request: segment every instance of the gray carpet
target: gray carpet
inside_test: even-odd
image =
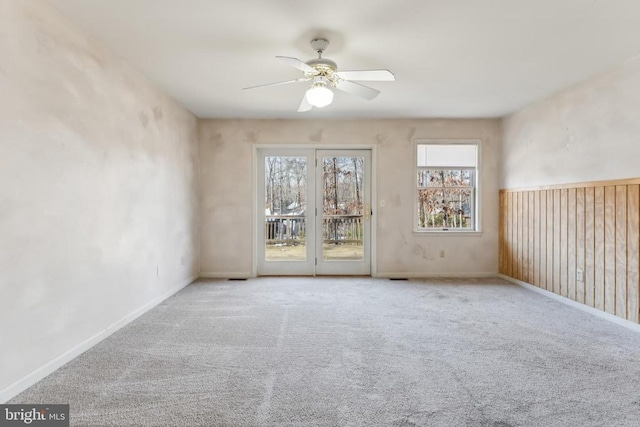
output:
[[[87,426],[607,426],[640,426],[640,334],[569,307],[498,279],[393,281],[367,278],[263,278],[240,282],[201,279],[12,400],[12,403],[71,403],[72,425]]]

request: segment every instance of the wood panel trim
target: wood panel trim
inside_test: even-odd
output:
[[[549,185],[517,188],[505,188],[498,190],[501,192],[523,192],[530,191],[553,190],[568,189],[573,188],[577,189],[578,188],[601,187],[640,184],[640,178],[629,178],[625,179],[620,179],[599,181],[583,182],[564,184]]]
[[[627,319],[633,322],[640,323],[640,276],[639,272],[640,268],[640,185],[628,185],[627,204]]]
[[[640,178],[623,180],[602,181],[572,185],[540,187],[536,189],[501,190],[499,194],[500,206],[500,224],[499,267],[502,274],[636,323],[640,323],[640,205]]]
[[[586,214],[585,207],[585,193],[586,189],[582,188],[578,188],[576,191],[576,233],[575,237],[576,241],[576,261],[575,268],[576,272],[580,269],[583,273],[583,280],[581,281],[576,280],[576,301],[585,304],[585,299],[586,282],[585,277],[585,260],[586,238],[585,229],[586,225],[585,218]]]
[[[605,213],[604,211],[605,222],[604,238],[605,244],[604,262],[605,280],[604,286],[605,302],[605,311],[611,314],[615,314],[616,288],[616,219],[616,186],[605,186]]]
[[[595,187],[589,187],[585,189],[585,265],[584,274],[585,296],[585,304],[595,308],[595,266],[594,262],[595,256]]]

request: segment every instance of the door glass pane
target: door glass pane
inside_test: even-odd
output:
[[[307,257],[306,252],[307,187],[307,157],[270,156],[265,158],[265,259],[269,261],[306,261]]]
[[[323,168],[322,187],[323,197],[322,216],[323,250],[322,256],[324,261],[339,260],[364,260],[364,240],[363,215],[365,211],[364,207],[363,198],[365,191],[363,187],[364,177],[364,157],[339,156],[335,157],[323,157],[322,162]]]

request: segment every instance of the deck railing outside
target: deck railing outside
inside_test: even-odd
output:
[[[362,215],[323,215],[323,237],[324,243],[329,243],[338,244],[345,243],[362,245],[363,238]]]
[[[297,245],[306,243],[306,216],[272,215],[267,215],[265,225],[266,245]],[[324,215],[322,225],[323,239],[324,243],[340,244],[345,243],[362,245],[363,241],[363,215]]]
[[[266,228],[265,233],[267,245],[281,244],[286,246],[293,245],[304,244],[306,241],[306,216],[274,215],[267,215],[265,224]]]

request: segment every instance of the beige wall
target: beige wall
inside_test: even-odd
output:
[[[573,87],[513,114],[504,120],[504,133],[502,151],[501,188],[511,188],[640,177],[640,142],[640,60],[635,60],[608,73]]]
[[[41,2],[0,0],[0,383],[0,402],[6,399],[109,332],[186,283],[198,272],[197,187],[197,119],[156,88],[139,74]]]
[[[499,157],[501,130],[499,120],[341,120],[325,121],[303,120],[201,120],[200,124],[201,238],[201,274],[211,276],[250,276],[253,271],[252,256],[253,248],[253,183],[252,156],[256,145],[285,146],[289,144],[341,147],[355,145],[375,147],[377,167],[377,201],[385,200],[385,208],[378,206],[374,214],[377,234],[377,273],[381,276],[412,276],[496,274],[498,269],[498,197]],[[414,138],[458,139],[481,138],[483,154],[482,183],[482,234],[478,236],[420,235],[413,234]],[[438,257],[440,249],[445,251],[445,258]]]

